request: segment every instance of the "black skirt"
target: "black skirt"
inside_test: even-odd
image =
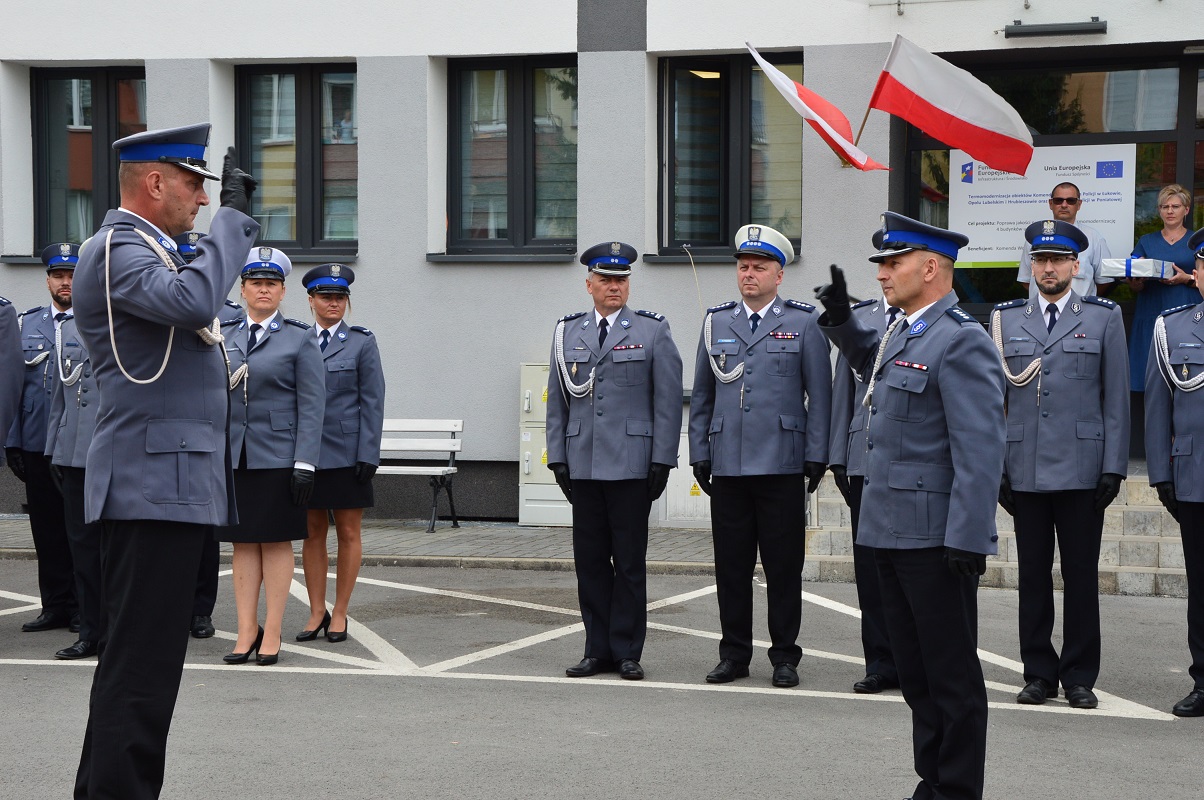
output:
[[[314,490],[308,506],[311,510],[369,508],[374,507],[374,494],[371,480],[366,484],[361,484],[355,479],[355,467],[320,469],[316,473]]]
[[[244,543],[266,543],[302,540],[307,538],[307,511],[305,507],[293,505],[291,498],[291,483],[292,469],[241,469],[234,469],[234,482],[239,523],[234,526],[217,528],[214,535],[218,541]]]

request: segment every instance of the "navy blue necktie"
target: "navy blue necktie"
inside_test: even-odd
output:
[[[894,323],[897,317],[902,313],[902,308],[891,306],[888,309],[888,320],[887,327]]]
[[[322,330],[320,334],[320,349],[323,353],[326,350],[329,343],[329,338],[330,336],[328,331]]]
[[[760,321],[762,316],[755,312],[750,315],[749,319],[751,327],[751,332],[755,334]]]
[[[608,332],[609,324],[607,319],[603,318],[599,325],[599,347],[602,347]]]
[[[259,333],[262,329],[261,325],[256,323],[250,326],[250,330],[248,344],[248,353],[255,348],[258,339]]]
[[[1057,308],[1055,304],[1050,304],[1047,309],[1048,317],[1047,333],[1051,332],[1057,321]]]

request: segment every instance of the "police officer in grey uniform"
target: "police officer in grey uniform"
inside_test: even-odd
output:
[[[41,255],[51,296],[51,304],[30,309],[18,316],[25,361],[22,404],[9,432],[6,447],[8,464],[16,476],[25,483],[31,530],[38,559],[38,581],[43,611],[37,618],[22,625],[22,631],[35,632],[67,627],[78,631],[77,605],[73,567],[64,518],[62,494],[52,479],[44,452],[47,434],[48,411],[54,384],[54,348],[59,327],[72,315],[72,281],[80,247],[70,243],[56,243],[45,248]]]
[[[921,781],[911,795],[924,800],[982,800],[987,722],[986,690],[977,651],[977,587],[987,554],[996,552],[995,512],[1004,454],[1004,379],[998,356],[982,326],[958,307],[952,290],[954,261],[968,237],[888,212],[873,239],[879,281],[887,301],[905,312],[882,334],[852,316],[842,271],[832,266],[832,282],[816,292],[826,310],[818,323],[866,385],[865,477],[857,538],[875,551],[888,632],[904,697],[912,711],[914,764]]]
[[[1092,690],[1099,673],[1101,642],[1098,596],[1098,564],[1105,509],[1116,496],[1127,471],[1130,427],[1127,348],[1120,308],[1110,299],[1081,295],[1070,286],[1078,267],[1078,256],[1088,245],[1087,235],[1066,221],[1045,219],[1026,228],[1038,297],[997,304],[990,329],[1007,377],[1007,448],[1000,502],[1014,516],[1019,572],[1019,640],[1026,684],[1016,698],[1021,704],[1040,704],[1057,695],[1059,679],[1071,708],[1094,709],[1098,701]],[[1055,615],[1052,576],[1055,532],[1064,584],[1063,644],[1060,658],[1051,638]]]
[[[801,625],[801,575],[804,562],[806,495],[815,490],[826,469],[831,391],[829,345],[816,325],[815,306],[777,296],[785,265],[794,260],[794,249],[787,237],[767,225],[744,225],[735,235],[738,285],[742,298],[707,309],[697,353],[689,423],[690,461],[700,487],[710,495],[718,602],[722,629],[719,664],[705,677],[709,683],[724,683],[747,676],[752,655],[752,581],[759,550],[767,582],[772,684],[779,687],[797,686],[801,648],[796,644]]]
[[[898,686],[897,672],[887,633],[873,550],[858,541],[859,517],[864,478],[866,410],[863,404],[866,386],[849,366],[843,355],[839,355],[834,369],[829,464],[836,484],[851,512],[855,582],[861,615],[861,635],[865,664],[865,676],[853,684],[855,693],[875,694]],[[903,311],[882,298],[864,300],[852,306],[852,313],[864,326],[882,333]]]
[[[565,671],[569,677],[584,677],[617,669],[621,678],[637,680],[645,676],[640,661],[646,633],[646,557],[650,506],[666,488],[670,469],[676,466],[681,427],[683,395],[681,359],[663,315],[627,307],[631,263],[639,256],[635,248],[621,242],[605,242],[583,251],[580,261],[589,268],[585,287],[594,300],[594,309],[565,316],[556,325],[550,363],[547,418],[548,465],[573,509],[573,544],[579,596],[586,636],[584,659]]]
[[[121,208],[109,211],[79,263],[74,289],[77,325],[101,391],[96,430],[88,451],[85,476],[85,520],[102,522],[102,576],[107,632],[93,681],[89,717],[75,788],[75,798],[117,797],[140,800],[157,797],[163,784],[167,738],[188,642],[188,626],[202,548],[216,526],[235,522],[226,436],[229,377],[221,343],[212,326],[260,228],[249,215],[254,180],[235,166],[231,149],[222,172],[221,203],[195,261],[185,265],[171,237],[192,229],[199,207],[209,203],[203,180],[217,178],[204,162],[209,124],[138,133],[117,141]]]
[[[1195,433],[1199,433],[1204,444],[1204,393],[1198,390],[1204,383],[1204,303],[1170,309],[1157,318],[1145,379],[1145,440],[1150,483],[1158,493],[1159,499],[1180,525],[1188,590],[1187,613],[1189,650],[1192,661],[1188,672],[1194,683],[1191,692],[1172,707],[1172,713],[1181,717],[1204,717],[1204,480],[1204,446],[1194,447]],[[1195,254],[1194,282],[1204,295],[1204,228],[1192,235],[1189,244]]]
[[[20,337],[15,309],[7,298],[0,297],[0,431],[8,431],[20,408],[21,392],[24,376],[24,367]]]

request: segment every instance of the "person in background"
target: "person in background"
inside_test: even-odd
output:
[[[1071,182],[1061,182],[1054,187],[1048,202],[1053,219],[1073,225],[1085,235],[1088,244],[1079,255],[1079,268],[1072,280],[1072,289],[1083,297],[1104,293],[1111,288],[1114,279],[1100,275],[1103,259],[1112,257],[1107,242],[1099,231],[1090,226],[1078,224],[1076,220],[1083,202],[1079,188]],[[1025,239],[1016,280],[1028,288],[1030,297],[1037,297],[1038,290],[1033,278],[1031,259],[1031,244]]]

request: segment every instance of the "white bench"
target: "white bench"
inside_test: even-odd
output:
[[[428,532],[434,532],[437,517],[438,499],[441,490],[446,490],[452,518],[452,527],[459,528],[452,491],[452,480],[457,471],[455,460],[462,447],[462,439],[457,437],[463,430],[463,420],[437,419],[384,419],[381,446],[381,464],[376,474],[427,477],[433,491],[432,508]],[[446,466],[438,462],[417,466],[392,465],[385,462],[412,458],[414,453],[445,453],[449,456]],[[411,437],[410,434],[449,434],[444,437]]]

